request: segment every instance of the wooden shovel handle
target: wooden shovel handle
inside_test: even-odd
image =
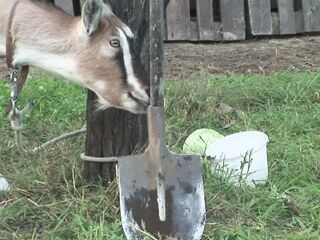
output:
[[[151,97],[150,104],[151,106],[162,107],[164,106],[164,100],[163,77],[163,34],[164,12],[164,4],[163,0],[150,0],[149,13],[149,17],[150,51],[150,91]]]

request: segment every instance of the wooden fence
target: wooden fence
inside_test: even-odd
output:
[[[242,40],[251,36],[268,35],[280,35],[304,33],[316,32],[320,32],[320,0],[170,0],[169,4],[166,10],[166,40],[182,40],[197,41],[208,40],[219,41]]]
[[[169,0],[168,6],[165,10],[165,39],[168,41],[226,41],[243,40],[251,36],[270,35],[280,35],[304,33],[316,32],[320,32],[320,0]],[[84,2],[84,0],[50,0],[69,13],[80,12],[80,2]]]
[[[166,40],[180,40],[203,41],[239,40],[245,39],[245,21],[244,0],[223,0],[219,1],[209,0],[196,0],[192,1],[188,0],[170,0],[166,10]]]
[[[252,0],[248,0],[248,4],[249,32],[253,35],[279,35],[303,33],[314,32],[320,32],[320,0]]]
[[[74,15],[76,13],[78,15],[80,13],[81,3],[79,3],[83,1],[75,0],[49,0],[57,6],[59,7],[68,13],[72,15]]]

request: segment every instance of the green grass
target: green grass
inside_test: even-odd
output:
[[[225,177],[210,174],[210,161],[203,162],[207,207],[207,225],[203,239],[248,240],[262,239],[317,240],[320,236],[320,150],[318,146],[320,142],[320,72],[293,73],[285,72],[264,76],[254,75],[214,76],[206,74],[193,75],[192,79],[180,81],[166,81],[166,105],[168,141],[171,149],[181,151],[184,140],[196,128],[212,128],[226,135],[232,133],[245,130],[259,130],[268,134],[270,141],[268,149],[270,178],[267,184],[254,189],[243,186],[239,187],[230,184]],[[83,137],[63,142],[33,158],[18,153],[14,145],[13,133],[6,116],[0,115],[0,172],[6,176],[12,185],[12,191],[8,193],[0,193],[0,239],[125,239],[121,226],[117,187],[115,182],[107,188],[84,181],[81,175],[82,167],[79,155],[84,150],[84,141]],[[34,146],[62,133],[82,127],[85,123],[85,111],[86,95],[83,89],[46,75],[35,77],[30,81],[21,98],[23,103],[35,99],[37,103],[35,108],[26,118],[25,142],[30,146]],[[9,86],[0,81],[0,105],[5,106],[9,95]],[[226,114],[218,110],[221,103],[227,104],[235,110]],[[291,201],[290,205],[281,196],[285,196]]]

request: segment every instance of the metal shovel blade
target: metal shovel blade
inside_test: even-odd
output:
[[[164,129],[157,132],[156,126],[161,125],[162,121],[156,119],[163,114],[163,108],[153,108],[153,113],[148,112],[148,119],[152,126],[149,126],[149,146],[142,155],[130,156],[119,158],[118,171],[119,176],[120,198],[121,214],[124,231],[128,239],[148,239],[151,235],[156,239],[176,239],[187,240],[200,239],[204,229],[205,221],[205,205],[203,183],[201,169],[200,157],[193,155],[180,155],[171,153],[166,147],[163,151],[157,152],[156,155],[160,154],[162,163],[162,176],[159,176],[159,163],[155,158],[155,149],[158,149],[157,136],[160,136],[160,141],[163,141],[162,136],[164,136]],[[158,185],[159,179],[164,182],[165,209],[165,221],[161,220],[159,208],[159,190]],[[159,112],[158,116],[155,112]],[[150,133],[151,129],[154,133]]]

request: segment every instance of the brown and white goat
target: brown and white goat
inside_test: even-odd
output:
[[[86,87],[96,93],[102,108],[114,107],[124,109],[134,113],[144,113],[149,104],[149,86],[140,62],[133,52],[130,44],[135,36],[130,28],[114,15],[109,5],[104,4],[102,0],[86,0],[82,10],[82,17],[72,17],[51,5],[39,0],[21,0],[16,8],[12,26],[12,34],[14,41],[14,48],[13,65],[28,65],[35,66],[60,75],[67,79]],[[6,37],[9,15],[16,0],[0,0],[0,57],[6,57]]]

